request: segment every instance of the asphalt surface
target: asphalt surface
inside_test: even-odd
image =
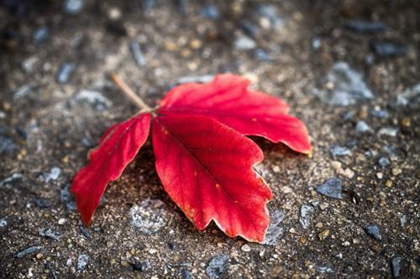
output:
[[[202,3],[191,1],[74,1],[0,1],[0,159],[0,278],[415,278],[420,277],[420,228],[419,224],[420,180],[420,8],[417,1],[218,1]],[[297,154],[283,146],[256,139],[264,151],[265,160],[256,168],[272,188],[275,197],[268,205],[272,222],[264,244],[249,243],[240,238],[229,239],[214,224],[202,232],[198,232],[165,193],[156,174],[151,143],[147,143],[135,160],[118,180],[110,184],[89,228],[84,227],[68,189],[72,176],[85,164],[88,150],[94,146],[106,128],[133,115],[138,110],[113,84],[107,76],[116,71],[151,107],[174,85],[181,82],[207,80],[217,73],[230,72],[246,76],[254,82],[252,87],[279,97],[290,104],[292,114],[301,118],[308,126],[314,148],[313,158]]]

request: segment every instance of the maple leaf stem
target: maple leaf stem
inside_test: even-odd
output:
[[[116,85],[120,88],[123,93],[133,101],[135,105],[141,109],[150,112],[153,110],[126,84],[118,74],[111,74],[111,78]]]

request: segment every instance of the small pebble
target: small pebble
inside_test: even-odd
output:
[[[352,244],[348,241],[346,241],[342,243],[343,248],[344,247],[347,247],[351,245]]]
[[[40,251],[43,249],[43,246],[32,246],[28,248],[21,251],[14,256],[15,258],[20,259],[26,256],[27,255],[39,252]]]
[[[71,104],[80,103],[87,103],[92,106],[95,110],[99,111],[103,111],[108,108],[112,106],[112,102],[109,99],[102,95],[102,93],[98,91],[88,90],[81,89],[70,101]]]
[[[260,61],[267,62],[272,62],[273,60],[273,58],[264,50],[259,48],[254,51],[254,57]]]
[[[335,178],[330,178],[325,181],[320,185],[316,187],[316,191],[319,193],[323,195],[331,198],[342,199],[342,180],[337,177],[333,177]]]
[[[27,84],[20,87],[15,91],[14,90],[13,97],[14,99],[18,99],[23,98],[32,93],[33,93],[33,88],[34,90],[35,86],[32,86]]]
[[[283,19],[279,16],[278,12],[278,8],[276,5],[262,4],[263,5],[259,5],[257,9],[257,13],[266,18],[269,20],[269,24],[275,28],[278,28],[283,25]]]
[[[38,208],[45,209],[50,208],[52,206],[50,200],[43,198],[36,198],[35,200],[35,204]]]
[[[241,250],[245,252],[250,252],[251,251],[251,247],[247,244],[245,244],[241,246]]]
[[[352,153],[347,147],[341,146],[335,145],[337,146],[333,146],[330,150],[331,155],[335,158],[339,156],[351,156],[352,154]]]
[[[268,245],[273,245],[271,246],[277,245],[280,237],[284,232],[284,229],[281,223],[284,220],[285,216],[284,212],[280,210],[275,210],[274,212],[270,213],[270,222],[269,226],[267,230],[266,236],[263,242],[263,244]]]
[[[386,157],[381,157],[378,162],[381,167],[385,167],[389,165],[390,165],[390,160]]]
[[[216,279],[220,278],[227,272],[229,264],[230,259],[228,255],[218,255],[211,259],[211,260],[205,270],[206,274],[212,279]]]
[[[85,238],[90,239],[92,238],[89,232],[85,226],[81,225],[80,227],[79,225],[79,229],[81,233],[82,233]]]
[[[346,168],[346,170],[345,168],[342,172],[338,173],[346,177],[347,178],[351,179],[352,178],[355,176],[355,172],[351,169],[350,168]]]
[[[350,111],[345,112],[342,116],[343,119],[347,121],[351,120],[355,117],[356,113],[356,112],[352,110]]]
[[[80,13],[83,9],[85,4],[85,1],[83,0],[64,0],[63,5],[63,11],[68,14],[71,15],[76,15]]]
[[[0,218],[0,229],[5,228],[7,225],[8,224],[6,219],[4,218]]]
[[[420,103],[420,83],[416,85],[403,91],[397,98],[397,104],[401,106],[409,106],[411,105]]]
[[[369,125],[364,121],[358,121],[356,125],[356,129],[358,132],[365,133],[371,131],[371,129]]]
[[[376,225],[371,225],[364,227],[364,229],[367,235],[368,235],[376,240],[381,241],[383,240],[383,238],[380,231],[379,227]]]
[[[325,230],[318,234],[319,241],[320,239],[321,241],[326,239],[330,234],[330,230],[328,229]]]
[[[313,37],[311,41],[311,45],[313,50],[319,50],[321,47],[321,39],[318,37]]]
[[[21,63],[21,66],[26,73],[32,73],[35,69],[36,64],[39,62],[39,58],[35,56],[32,56],[25,60]]]
[[[64,185],[60,192],[60,197],[61,201],[65,204],[67,210],[72,211],[76,211],[77,207],[76,203],[74,200],[74,196],[69,192],[70,184],[71,183],[68,183]]]
[[[182,270],[184,271],[181,271],[181,279],[191,279],[193,278],[190,272],[186,270]]]
[[[67,83],[70,79],[76,67],[74,63],[62,63],[59,68],[56,78],[57,82],[61,84]]]
[[[378,133],[379,135],[383,135],[391,137],[396,137],[399,131],[398,128],[386,127],[382,128],[381,128]]]
[[[316,269],[318,272],[323,273],[334,273],[334,269],[332,267],[328,266],[317,266]]]
[[[139,271],[144,272],[150,269],[151,267],[150,263],[148,263],[150,262],[146,260],[144,261],[139,261],[132,263],[132,265],[133,269]]]
[[[116,21],[120,19],[121,19],[122,14],[120,9],[116,7],[111,7],[107,12],[108,18],[111,20]]]
[[[82,254],[78,256],[77,265],[77,270],[80,271],[84,270],[87,266],[89,262],[89,256],[85,254]]]
[[[390,57],[403,56],[407,55],[409,51],[407,47],[406,46],[399,43],[387,42],[373,42],[372,44],[371,42],[371,47],[374,53],[379,56],[385,58]]]
[[[140,205],[135,205],[130,208],[129,214],[131,221],[131,225],[136,228],[141,232],[147,235],[153,234],[157,232],[163,228],[167,223],[169,218],[168,211],[165,204],[159,200],[146,199],[141,202]]]
[[[300,216],[299,221],[301,225],[304,229],[308,229],[310,225],[312,217],[315,211],[314,207],[310,205],[302,205],[300,209]]]
[[[49,264],[45,265],[48,266],[48,269],[45,270],[46,273],[49,273],[47,272],[49,268],[50,271],[47,278],[50,279],[59,279],[59,277],[57,275],[56,271],[49,266]]]
[[[401,215],[399,219],[400,219],[400,224],[402,228],[404,228],[407,222],[407,216],[405,215]]]
[[[137,65],[140,67],[145,66],[146,64],[146,60],[142,51],[140,45],[138,41],[133,41],[129,44],[129,48]]]
[[[58,224],[61,225],[65,224],[67,221],[67,219],[65,218],[61,218],[58,220]]]
[[[320,203],[319,208],[323,211],[329,207],[329,204],[325,202],[321,202],[323,203]]]
[[[173,85],[188,83],[206,83],[211,81],[215,78],[214,77],[213,75],[205,75],[203,76],[183,76],[177,79],[175,83]]]
[[[194,39],[189,42],[189,47],[192,49],[196,50],[201,48],[202,47],[202,43],[201,41],[197,39]]]
[[[235,49],[240,50],[249,50],[253,49],[257,46],[256,42],[252,39],[248,37],[244,36],[240,37],[234,42],[234,45]]]
[[[48,28],[44,26],[42,26],[35,30],[32,37],[36,44],[37,43],[42,43],[48,40],[50,33]]]
[[[201,15],[205,17],[206,18],[213,20],[216,20],[220,18],[220,12],[217,6],[212,4],[205,4],[201,11]]]
[[[47,238],[55,240],[59,240],[61,238],[61,234],[59,232],[52,230],[54,229],[48,228],[41,228],[39,229],[38,230],[39,234],[44,237]]]
[[[50,183],[48,182],[52,180],[57,180],[61,173],[61,169],[57,167],[53,167],[50,172],[50,173],[44,175],[44,179],[46,183]]]
[[[360,101],[365,101],[373,99],[374,95],[368,86],[364,81],[362,73],[359,72],[353,69],[345,62],[337,62],[332,68],[323,80],[325,87],[321,89],[313,88],[313,94],[317,95],[322,101],[328,104],[338,106],[346,106],[353,105]]]
[[[373,53],[370,52],[365,55],[365,59],[364,60],[366,65],[368,66],[372,66],[375,62],[375,57]]]
[[[240,25],[240,27],[244,32],[247,35],[251,37],[256,37],[259,32],[260,31],[258,26],[249,21],[245,20],[242,20],[239,25]]]
[[[410,128],[411,126],[411,119],[407,117],[404,117],[401,121],[401,126],[404,128]]]
[[[0,135],[0,154],[14,154],[18,152],[19,148],[17,144],[10,138],[2,135]]]
[[[389,113],[387,111],[378,109],[375,109],[370,111],[370,115],[377,118],[384,119],[389,117]]]
[[[399,168],[393,168],[392,171],[392,175],[395,176],[396,176],[402,173],[402,170]]]
[[[394,278],[399,278],[401,274],[401,270],[403,261],[403,258],[399,256],[395,256],[391,261],[391,265],[392,273]]]
[[[382,32],[388,29],[388,26],[383,23],[379,22],[374,22],[359,20],[350,20],[346,25],[347,28],[352,31],[358,33],[370,33],[368,34],[378,33]]]
[[[0,187],[3,187],[5,185],[12,184],[12,183],[17,181],[21,181],[23,177],[22,174],[18,173],[14,173],[9,177],[5,178],[4,180],[0,181]],[[1,141],[1,136],[0,138],[0,143]],[[1,145],[0,147],[0,152],[1,150]],[[1,155],[1,151],[0,153]]]

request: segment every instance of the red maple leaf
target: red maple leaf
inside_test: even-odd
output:
[[[229,74],[217,75],[212,82],[205,84],[190,83],[175,87],[160,102],[156,108],[150,110],[117,76],[112,77],[135,102],[145,110],[124,122],[113,125],[101,138],[99,146],[89,153],[89,163],[76,174],[72,182],[71,191],[76,194],[78,209],[85,224],[89,224],[108,183],[119,178],[125,168],[134,158],[148,137],[151,125],[153,147],[156,158],[156,168],[165,190],[174,201],[199,230],[203,230],[213,220],[221,230],[231,237],[240,236],[250,241],[262,242],[269,223],[269,218],[266,204],[272,197],[272,193],[261,177],[254,171],[253,166],[263,161],[263,154],[259,147],[244,135],[261,136],[273,142],[282,142],[297,152],[311,154],[312,150],[307,129],[300,120],[288,114],[289,105],[267,94],[249,89],[249,81],[242,77]]]

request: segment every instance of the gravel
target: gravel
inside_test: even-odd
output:
[[[59,68],[58,72],[57,73],[56,79],[58,83],[64,84],[68,82],[69,82],[70,79],[72,75],[76,68],[76,65],[73,63],[62,63]]]
[[[337,145],[334,145],[330,150],[330,152],[333,158],[335,159],[336,157],[343,156],[351,156],[352,154],[351,150],[346,147]]]
[[[362,34],[363,33],[371,34],[380,33],[385,31],[389,28],[388,27],[387,25],[381,22],[376,22],[366,21],[355,19],[356,20],[351,20],[346,23],[346,27],[350,30],[354,32]]]
[[[302,205],[300,208],[300,216],[299,221],[301,225],[304,229],[308,229],[310,227],[311,223],[315,210],[315,208],[311,205]]]
[[[400,105],[405,106],[409,106],[413,104],[420,103],[420,83],[416,85],[403,91],[402,93],[398,95],[397,100],[397,104]]]
[[[39,235],[49,239],[58,240],[61,238],[61,234],[57,231],[56,231],[52,228],[40,228],[39,230],[38,228]]]
[[[83,9],[85,5],[85,1],[83,0],[65,0],[63,3],[63,11],[68,14],[71,15],[76,15],[82,12]]]
[[[283,228],[282,224],[281,224],[285,217],[285,213],[281,210],[274,210],[270,215],[270,223],[263,244],[275,246],[274,245],[278,245],[280,238],[284,232],[284,228]]]
[[[390,127],[384,127],[382,128],[378,131],[379,136],[380,135],[382,135],[392,137],[396,137],[398,134],[399,130],[398,128]]]
[[[208,19],[215,20],[219,19],[221,15],[220,16],[220,12],[217,6],[215,5],[209,4],[205,4],[202,9],[201,12],[202,16],[203,16]]]
[[[164,227],[168,221],[169,217],[169,214],[166,208],[166,206],[162,201],[158,200],[146,199],[140,205],[135,205],[130,209],[129,213],[131,221],[131,225],[137,229],[141,232],[147,235],[156,233]]]
[[[31,246],[17,253],[14,257],[18,259],[21,259],[28,255],[29,255],[40,252],[42,249],[43,251],[43,246]]]
[[[57,180],[59,177],[61,173],[61,169],[57,167],[52,167],[54,168],[51,168],[50,172],[43,175],[43,178],[46,183],[48,183],[53,180]]]
[[[404,45],[399,43],[391,42],[374,42],[370,45],[372,49],[376,55],[382,58],[387,58],[399,56],[403,56],[408,55],[409,51],[409,49]]]
[[[313,93],[319,97],[324,102],[331,105],[342,106],[347,106],[356,104],[357,102],[370,100],[375,97],[368,86],[365,82],[361,73],[353,69],[345,62],[338,62],[333,66],[331,70],[323,80],[326,88],[324,89],[314,89]]]
[[[111,107],[113,103],[112,102],[112,101],[105,97],[101,92],[92,90],[80,90],[70,101],[71,105],[75,105],[75,103],[87,103],[90,105],[98,111],[102,111]]]
[[[142,51],[140,45],[138,41],[133,41],[129,44],[129,48],[132,54],[135,61],[139,67],[142,67],[146,65],[146,60]]]
[[[364,121],[358,121],[356,125],[356,130],[361,133],[364,133],[372,131],[371,127]]]
[[[381,241],[383,240],[383,237],[379,228],[377,225],[369,225],[365,227],[364,228],[364,229],[367,235],[368,235],[376,240]]]
[[[0,50],[0,151],[0,219],[8,223],[0,229],[0,267],[2,278],[136,278],[208,278],[207,267],[221,278],[279,278],[356,277],[391,278],[399,265],[391,260],[400,256],[400,278],[420,278],[418,256],[420,252],[418,199],[420,118],[420,76],[417,22],[418,12],[408,1],[318,1],[310,4],[306,1],[193,1],[183,2],[152,0],[128,1],[77,1],[75,12],[65,12],[64,5],[72,1],[0,1]],[[203,231],[197,230],[165,192],[154,168],[153,144],[149,140],[120,177],[109,184],[105,191],[107,201],[98,208],[87,230],[91,238],[86,237],[73,195],[68,191],[74,174],[86,164],[88,150],[95,147],[96,141],[108,127],[137,113],[137,109],[107,78],[110,73],[118,73],[152,108],[176,82],[206,82],[222,71],[249,76],[253,81],[252,88],[280,98],[290,104],[290,113],[300,118],[308,127],[314,148],[313,157],[295,153],[283,145],[252,137],[264,152],[264,159],[259,165],[274,196],[267,205],[270,223],[264,245],[226,236],[213,222]],[[341,199],[324,196],[315,189],[329,178],[342,178]],[[380,22],[390,27],[386,30],[374,33],[352,31],[345,25],[354,20],[361,20],[365,23]],[[409,51],[398,56],[382,56],[372,48],[374,42],[398,43]],[[140,67],[129,48],[130,42],[138,42],[146,63]],[[248,50],[234,49],[235,41],[244,36],[255,42],[255,47]],[[362,228],[367,225],[377,225],[383,240],[379,241],[367,235]],[[350,149],[351,155],[332,157],[329,149],[335,145]],[[48,28],[49,38],[38,43],[34,39],[35,31],[42,27]],[[51,229],[63,235],[57,240],[39,235],[39,229]],[[61,169],[58,179],[46,183],[43,174],[50,174],[53,166]],[[225,255],[228,260],[212,269],[208,263],[219,255]],[[35,245],[44,247],[18,259],[14,255]],[[78,269],[78,255],[87,255],[89,259],[83,270]],[[134,270],[133,264],[146,261],[151,265],[146,271]],[[398,129],[396,136],[379,135],[381,128]],[[83,89],[91,92],[88,99],[74,100]],[[362,132],[356,128],[361,120],[370,126],[370,131]],[[146,205],[148,199],[160,202],[164,207]],[[133,225],[129,209],[136,208],[133,213],[139,228]],[[74,67],[59,69],[69,63]]]
[[[48,40],[50,36],[50,32],[49,29],[45,26],[41,26],[34,31],[33,36],[33,40],[37,43],[39,44],[44,42]]]
[[[340,178],[334,177],[335,178],[330,178],[328,179],[322,184],[316,187],[316,191],[321,194],[328,197],[338,199],[342,199],[342,181]]]
[[[392,274],[394,278],[400,278],[401,274],[401,273],[403,258],[399,256],[395,256],[397,257],[392,258],[391,263]]]
[[[79,225],[79,230],[85,238],[89,239],[93,238],[92,237],[87,228],[83,225],[81,225],[80,227]]]
[[[85,270],[88,265],[90,258],[89,256],[85,254],[82,254],[78,256],[77,261],[77,269],[78,271],[82,271]]]
[[[238,50],[250,50],[256,48],[257,46],[256,42],[252,39],[246,36],[240,36],[234,43],[234,48]]]
[[[386,157],[381,157],[378,161],[378,162],[381,167],[386,167],[390,165],[391,164],[390,160]]]
[[[147,271],[151,269],[151,266],[149,261],[145,260],[146,261],[137,261],[132,264],[133,269],[139,271],[143,272]]]
[[[6,228],[8,223],[6,219],[4,218],[0,218],[0,229]]]
[[[220,278],[227,272],[230,259],[228,255],[219,255],[213,258],[212,258],[208,265],[206,269],[206,273],[209,278],[214,279]]]

